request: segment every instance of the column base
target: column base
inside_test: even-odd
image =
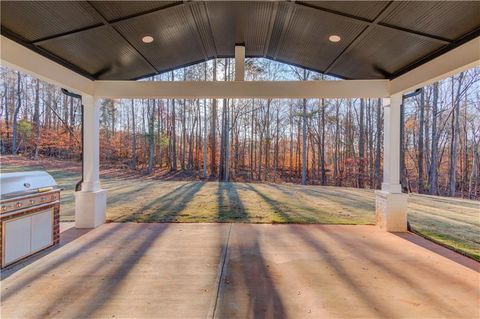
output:
[[[101,189],[97,191],[81,191],[75,193],[75,228],[95,228],[105,223],[106,215],[106,208],[107,190]]]
[[[383,230],[391,232],[407,232],[407,201],[408,195],[401,193],[391,193],[386,191],[382,191],[376,191],[376,224]]]

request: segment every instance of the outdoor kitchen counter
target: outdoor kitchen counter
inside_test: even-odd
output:
[[[31,172],[14,173],[2,174],[0,179],[2,193],[0,203],[1,210],[0,219],[0,240],[1,264],[2,268],[51,246],[59,243],[60,190],[54,179],[46,172],[35,171]]]

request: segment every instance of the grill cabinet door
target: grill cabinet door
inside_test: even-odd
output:
[[[31,242],[31,249],[32,253],[36,251],[40,250],[51,245],[52,244],[53,222],[53,208],[46,211],[32,215]]]
[[[4,265],[8,264],[25,256],[29,254],[31,250],[31,217],[25,217],[5,222],[3,226],[4,226],[5,237],[4,246]]]

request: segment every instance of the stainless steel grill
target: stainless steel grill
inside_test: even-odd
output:
[[[53,177],[46,172],[40,171],[33,171],[29,172],[7,173],[0,175],[0,203],[1,211],[0,215],[1,249],[1,256],[2,268],[8,265],[55,244],[59,242],[60,189]]]

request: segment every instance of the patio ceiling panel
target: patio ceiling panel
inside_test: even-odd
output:
[[[115,23],[114,27],[160,72],[170,70],[174,66],[189,64],[207,59],[203,46],[194,22],[191,18],[191,10],[185,5],[172,7]],[[142,43],[142,37],[147,35],[152,36],[155,40],[151,43]]]
[[[208,14],[213,36],[217,50],[218,56],[234,56],[234,47],[236,43],[245,43],[246,57],[254,57],[263,56],[270,40],[269,33],[275,16],[278,3],[270,2],[210,2],[206,3]]]
[[[464,35],[468,31],[473,30],[478,26],[480,19],[480,1],[415,1],[413,2],[399,2],[395,7],[380,23],[382,25],[390,25],[418,32],[435,36],[452,41]]]
[[[156,71],[139,56],[140,55],[127,44],[117,33],[107,26],[102,26],[96,28],[64,36],[46,41],[39,44],[41,48],[45,49],[59,57],[75,65],[80,65],[84,70],[98,79],[109,79],[113,78],[128,79],[138,77],[148,73],[152,73]]]
[[[388,1],[299,1],[298,4],[304,4],[316,8],[339,13],[373,21],[385,8],[388,5]]]
[[[151,12],[164,9],[177,4],[182,3],[177,1],[109,1],[92,1],[90,2],[108,21],[112,22],[119,19],[123,19],[143,14],[146,12]]]
[[[361,77],[375,78],[379,79],[384,78],[389,78],[396,72],[402,68],[416,61],[429,53],[442,47],[442,44],[432,40],[415,38],[415,36],[396,30],[374,26],[370,33],[361,40],[338,60],[331,70],[332,73],[344,76],[348,75],[354,78]]]
[[[277,5],[274,19],[269,31],[270,33],[270,38],[268,43],[268,47],[265,48],[265,56],[275,59],[276,54],[277,55],[281,41],[282,36],[285,32],[285,29],[287,25],[287,21],[291,18],[292,10],[293,12],[294,4],[282,2]]]
[[[11,31],[29,41],[37,41],[49,37],[93,26],[98,26],[102,25],[102,21],[94,14],[94,10],[85,2],[75,1],[1,1],[1,25]]]
[[[366,27],[365,23],[349,19],[342,19],[335,15],[329,13],[303,6],[294,5],[291,11],[290,16],[285,22],[285,27],[278,46],[271,57],[277,60],[306,67],[310,69],[324,71],[329,65]],[[340,36],[342,40],[336,43],[329,41],[329,36],[334,34]],[[346,79],[349,75],[340,75]]]

